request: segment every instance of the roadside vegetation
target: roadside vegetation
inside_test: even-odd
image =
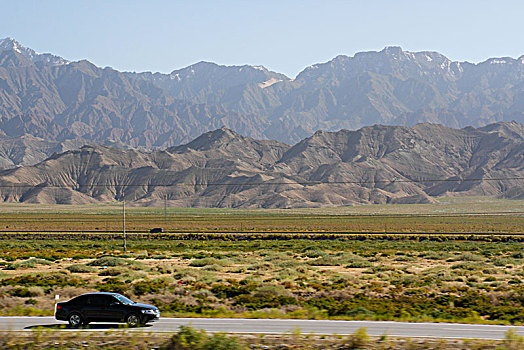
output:
[[[232,240],[158,240],[129,239],[127,252],[122,251],[120,240],[95,239],[90,240],[0,239],[0,315],[49,315],[53,313],[55,294],[63,301],[87,291],[112,291],[122,293],[136,300],[157,305],[165,316],[223,317],[397,320],[524,324],[524,245],[507,237],[497,242],[458,240],[413,240],[397,235],[391,240],[374,238],[325,240],[285,239],[236,241]]]
[[[248,334],[238,335],[230,335],[219,333],[210,334],[187,326],[182,326],[175,334],[128,332],[124,329],[107,331],[102,334],[96,334],[89,332],[56,332],[56,329],[35,329],[31,332],[19,333],[0,333],[0,349],[97,349],[126,350],[130,349],[193,350],[244,350],[253,349],[282,350],[286,349],[303,350],[342,350],[361,349],[384,350],[445,350],[449,349],[462,350],[515,350],[524,348],[524,338],[515,334],[514,330],[509,330],[503,340],[439,339],[413,339],[390,337],[386,334],[379,337],[369,337],[364,327],[349,335],[326,335],[302,334],[299,329],[287,334],[279,335]]]

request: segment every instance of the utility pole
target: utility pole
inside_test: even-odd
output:
[[[167,218],[167,194],[165,194],[164,197],[164,230],[168,229],[166,228]]]
[[[123,199],[123,248],[125,253],[127,250],[126,233],[126,225],[125,208],[125,196]]]

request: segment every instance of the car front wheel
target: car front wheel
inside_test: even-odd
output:
[[[75,328],[80,326],[82,323],[82,318],[80,314],[75,312],[75,313],[70,314],[68,318],[68,322],[70,326]]]
[[[140,325],[141,324],[139,316],[136,314],[131,314],[127,316],[125,321],[129,327],[136,327]]]

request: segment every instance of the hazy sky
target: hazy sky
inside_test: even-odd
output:
[[[0,38],[13,37],[23,45],[41,52],[50,52],[71,60],[87,59],[99,66],[110,66],[119,70],[169,72],[203,60],[229,65],[258,64],[293,77],[308,65],[327,61],[340,54],[351,55],[359,51],[380,50],[386,46],[401,46],[404,50],[415,51],[429,50],[441,52],[452,60],[478,62],[488,58],[505,56],[518,57],[524,54],[523,24],[524,1],[520,0],[438,0],[360,0],[264,0],[164,1],[104,0],[77,1],[67,0],[0,0]]]

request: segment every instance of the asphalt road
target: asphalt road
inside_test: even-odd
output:
[[[511,328],[515,329],[519,334],[524,336],[524,326],[509,326],[449,323],[418,323],[396,322],[358,321],[312,320],[266,319],[234,319],[190,318],[161,318],[160,320],[144,327],[132,329],[132,331],[153,332],[176,332],[180,325],[188,325],[211,332],[250,333],[257,333],[274,334],[289,333],[297,329],[303,334],[313,333],[318,334],[350,334],[362,327],[366,327],[369,335],[376,336],[385,335],[403,337],[454,338],[489,339],[503,339],[507,330]],[[66,331],[79,331],[67,327],[67,323],[57,321],[52,317],[0,317],[0,331],[28,331],[41,327],[51,329],[62,329]],[[119,329],[123,325],[113,324],[93,323],[80,331],[104,331],[112,329]]]

